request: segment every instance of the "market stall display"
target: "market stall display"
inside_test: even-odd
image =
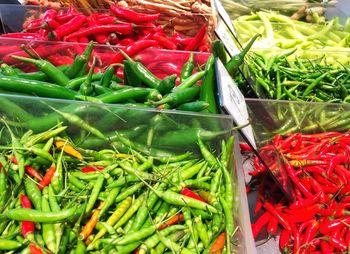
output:
[[[241,173],[233,170],[239,160],[239,154],[233,155],[232,118],[225,116],[173,113],[94,104],[2,95],[0,101],[11,107],[1,107],[1,172],[2,191],[0,201],[2,214],[0,220],[2,250],[40,249],[45,252],[49,251],[63,253],[72,250],[96,251],[102,249],[117,253],[132,253],[137,247],[142,254],[153,248],[162,252],[168,250],[177,252],[181,249],[193,254],[198,250],[230,249],[242,253],[250,253],[251,245],[248,224],[243,216],[247,211],[245,198],[237,196],[242,192]],[[203,129],[209,122],[216,123],[214,128]],[[153,130],[154,135],[150,138],[148,134]],[[193,135],[196,131],[201,134]]]

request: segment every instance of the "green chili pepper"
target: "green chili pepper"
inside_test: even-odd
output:
[[[154,102],[154,105],[159,105],[167,103],[173,107],[175,107],[184,103],[192,101],[197,98],[198,95],[201,87],[195,86],[194,87],[186,88],[167,94],[164,98],[157,102]]]
[[[206,73],[206,71],[200,71],[198,72],[197,72],[186,79],[177,86],[172,89],[172,92],[175,92],[183,90],[187,88],[189,88],[195,85]]]
[[[142,84],[142,80],[138,77],[134,68],[133,62],[129,61],[124,61],[124,83],[126,86],[130,86],[134,87],[139,86]]]
[[[148,100],[147,99],[147,98],[153,90],[139,87],[135,88],[132,88],[115,91],[108,93],[102,94],[96,97],[97,98],[102,102],[107,103],[116,103],[125,102],[129,100],[130,99],[134,99],[144,101]]]
[[[163,79],[159,82],[157,90],[163,95],[168,93],[174,89],[177,76],[178,75],[175,74],[168,76]]]
[[[198,112],[206,110],[210,105],[210,104],[204,101],[193,101],[195,102],[191,102],[185,103],[177,107],[178,110],[189,111],[194,112]]]
[[[262,35],[258,34],[253,37],[242,51],[238,54],[232,57],[226,65],[225,63],[225,67],[230,74],[233,75],[237,70],[239,66],[243,63],[244,59],[245,56],[252,46],[254,44],[255,40],[261,36]]]
[[[69,78],[59,69],[49,62],[45,60],[39,59],[34,59],[22,57],[14,55],[13,54],[12,58],[19,60],[23,62],[34,64],[34,65],[48,76],[50,80],[61,86],[65,86],[69,83]]]
[[[72,90],[78,90],[82,83],[83,84],[88,78],[88,77],[86,74],[85,76],[76,78],[69,81],[69,82],[66,86],[66,88],[68,88]],[[102,79],[103,73],[96,73],[91,76],[91,81],[98,81]]]
[[[180,77],[180,83],[184,82],[183,81],[191,76],[194,68],[194,65],[193,52],[191,52],[189,58],[187,62],[183,65]]]
[[[21,243],[17,242],[18,241],[4,239],[0,239],[0,250],[4,251],[8,251],[17,249],[21,247],[22,245]]]
[[[212,49],[214,57],[218,57],[224,65],[227,63],[227,54],[223,42],[219,40],[216,40],[212,42]]]
[[[42,228],[42,233],[44,241],[46,245],[49,250],[55,253],[57,249],[55,235],[55,228],[53,224],[46,223],[43,223],[41,224]],[[45,196],[45,194],[42,198],[42,211],[50,213],[51,212],[49,203]],[[45,191],[46,187],[45,189],[42,191]]]
[[[16,76],[19,78],[27,79],[31,80],[44,81],[49,81],[49,79],[47,75],[43,72],[42,71],[38,71],[36,72],[32,72],[28,73],[22,72],[24,73],[18,73]],[[68,65],[61,65],[56,67],[61,70],[63,72],[70,66]]]
[[[93,46],[94,45],[93,41],[90,41],[82,55],[77,55],[74,60],[73,64],[69,66],[69,68],[64,72],[67,77],[71,79],[74,78],[83,73],[85,73],[86,69],[86,67],[85,65],[89,62],[91,54],[92,54]]]
[[[10,91],[16,92],[20,92],[29,94],[33,94],[39,96],[53,98],[67,99],[74,100],[76,93],[73,91],[64,87],[61,87],[57,85],[40,81],[30,80],[14,77],[9,77],[0,75],[0,88]]]
[[[41,210],[42,208],[42,195],[40,190],[34,182],[28,178],[25,178],[24,181],[24,186],[29,199],[37,210]]]
[[[78,209],[75,207],[72,208],[63,210],[59,212],[45,212],[37,210],[32,209],[20,208],[13,209],[5,211],[4,213],[0,215],[0,218],[6,218],[19,221],[29,221],[43,223],[55,223],[63,221],[70,217],[74,215],[74,214]],[[29,193],[27,193],[29,197]]]
[[[99,217],[103,216],[107,211],[115,202],[115,200],[120,191],[120,188],[116,187],[118,188],[114,188],[109,192],[107,197],[102,208],[101,209],[100,214],[99,212]]]
[[[85,81],[80,85],[79,92],[81,95],[88,96],[92,94],[93,90],[92,83],[91,85],[92,80],[92,77],[95,65],[95,57],[92,63],[91,67],[87,75],[87,77]]]
[[[216,86],[215,87],[216,81],[214,66],[214,57],[215,56],[211,55],[208,60],[205,67],[205,74],[200,91],[199,99],[208,103],[209,105],[207,111],[211,113],[218,113],[217,105],[215,96],[215,92]]]

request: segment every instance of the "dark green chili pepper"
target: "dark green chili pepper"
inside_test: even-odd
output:
[[[200,71],[198,72],[197,72],[186,79],[177,86],[172,89],[172,92],[174,92],[186,89],[187,88],[191,87],[197,83],[206,73],[206,71]]]
[[[166,94],[170,92],[175,86],[175,84],[177,76],[178,75],[174,74],[169,76],[168,76],[164,78],[164,79],[159,82],[157,90],[162,94]]]
[[[124,63],[129,62],[128,64],[130,65],[134,72],[137,76],[143,83],[151,88],[158,89],[160,80],[145,67],[142,63],[133,61],[134,60],[125,60]]]
[[[155,105],[160,105],[166,103],[172,106],[173,107],[180,105],[187,102],[192,101],[198,96],[200,89],[200,87],[196,86],[188,88],[176,91],[166,95],[164,98],[157,102],[154,102]]]
[[[44,223],[41,224],[42,228],[42,233],[44,241],[48,249],[54,253],[56,252],[58,246],[56,246],[55,229],[54,224]],[[42,208],[43,212],[47,212],[49,213],[51,212],[49,203],[45,196],[45,194],[42,198]],[[47,190],[46,187],[43,191]]]
[[[104,73],[103,74],[103,75],[100,81],[100,85],[103,87],[109,87],[111,83],[113,75],[114,75],[115,69],[113,65],[109,65],[111,66],[108,66]]]
[[[41,81],[48,81],[49,79],[47,75],[43,72],[41,71],[37,71],[39,72],[22,73],[17,74],[17,77],[25,79]],[[68,65],[61,65],[56,67],[61,70],[63,72],[70,66]]]
[[[30,80],[14,77],[9,77],[0,75],[0,88],[10,91],[30,94],[39,96],[43,97],[56,98],[74,100],[76,95],[76,92],[66,88],[53,84],[40,81]]]
[[[64,228],[62,237],[60,243],[58,247],[58,251],[57,254],[65,254],[68,246],[70,233],[71,231],[70,227],[66,225],[64,225]]]
[[[216,40],[212,42],[212,50],[214,57],[218,57],[224,65],[227,63],[227,54],[223,42],[219,40]]]
[[[130,86],[135,87],[140,86],[142,83],[142,81],[135,72],[133,62],[129,61],[124,61],[124,83],[126,86]]]
[[[92,63],[91,67],[87,75],[87,79],[82,83],[79,89],[79,93],[85,96],[88,96],[92,94],[93,90],[92,83],[91,85],[93,72],[95,65],[95,57]]]
[[[85,73],[86,69],[86,68],[85,64],[89,62],[91,54],[92,54],[93,46],[94,45],[93,41],[90,41],[82,55],[77,55],[72,65],[70,65],[68,69],[64,72],[68,78],[72,79],[78,76],[78,74],[81,76],[80,74]]]
[[[193,52],[191,52],[189,58],[187,62],[183,65],[180,77],[180,83],[181,83],[185,80],[191,76],[194,68],[194,65]]]
[[[202,85],[200,90],[200,94],[199,97],[201,101],[206,101],[209,105],[207,111],[211,113],[216,113],[218,112],[215,95],[216,82],[214,66],[214,57],[215,56],[211,55],[208,60],[205,68],[206,74],[204,77]]]
[[[317,78],[309,85],[308,86],[304,91],[302,95],[304,97],[310,94],[313,89],[319,84],[322,79],[326,77],[329,73],[330,72],[326,72],[324,73]]]
[[[86,74],[85,76],[76,78],[69,81],[70,82],[66,85],[66,89],[67,88],[74,90],[78,90],[82,83],[83,83],[87,80],[88,76]],[[102,78],[103,74],[104,73],[96,73],[91,76],[91,81],[98,81]]]
[[[146,101],[151,92],[155,91],[154,90],[145,88],[137,87],[136,88],[132,88],[115,91],[108,93],[103,94],[96,97],[97,98],[102,102],[107,103],[116,103],[125,102],[130,99],[135,99],[143,101]]]
[[[48,76],[50,80],[61,86],[65,86],[69,83],[69,78],[59,69],[49,62],[45,60],[39,59],[34,59],[17,56],[13,55],[12,58],[19,60],[23,62],[34,64],[34,65]]]
[[[197,112],[203,111],[209,107],[211,105],[205,101],[193,101],[195,102],[191,102],[185,103],[177,107],[178,110],[188,111]]]
[[[245,56],[252,46],[257,38],[261,36],[262,35],[258,34],[253,37],[242,51],[238,54],[232,57],[226,65],[225,63],[225,67],[230,74],[233,75],[237,70],[239,66],[243,63],[244,59]]]

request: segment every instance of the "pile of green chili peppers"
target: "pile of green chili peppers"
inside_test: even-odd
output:
[[[3,63],[0,67],[0,92],[4,94],[35,95],[33,96],[73,100],[80,100],[101,103],[133,103],[161,109],[177,109],[187,111],[218,113],[214,92],[215,83],[214,66],[214,56],[210,57],[203,69],[194,73],[195,65],[192,53],[184,65],[180,76],[172,75],[160,79],[153,74],[142,64],[133,60],[123,52],[125,60],[124,64],[108,65],[103,72],[94,73],[95,61],[92,56],[93,45],[92,41],[82,54],[76,56],[73,64],[56,67],[48,61],[41,59],[35,59],[36,55],[24,48],[23,49],[31,58],[13,55],[13,59],[21,63],[34,65],[40,71],[31,73],[25,73],[15,67]],[[123,80],[116,75],[116,67],[123,67]],[[180,83],[176,86],[176,79],[180,79]]]
[[[68,135],[68,127],[60,124],[42,132],[35,133],[31,130],[19,135],[9,124],[14,124],[3,118],[1,122],[3,129],[2,135],[8,134],[10,139],[8,143],[1,142],[0,151],[0,233],[0,251],[12,251],[18,253],[30,253],[34,249],[47,253],[131,253],[137,249],[142,253],[162,253],[171,251],[175,253],[209,253],[219,235],[226,234],[225,245],[225,253],[230,253],[235,244],[230,241],[236,230],[234,217],[235,187],[228,165],[232,163],[231,158],[233,143],[233,137],[221,142],[220,156],[216,157],[199,137],[196,141],[199,151],[198,155],[188,152],[174,156],[148,156],[124,136],[120,135],[118,142],[128,146],[124,152],[114,149],[91,150],[78,147]],[[33,208],[21,208],[20,196],[27,195]],[[181,194],[186,187],[199,195],[202,200]],[[29,166],[44,177],[40,182],[28,170]],[[24,235],[23,229],[31,222],[35,223],[33,228]],[[56,168],[54,174],[48,175],[48,171],[52,167]],[[57,141],[64,145],[57,146]]]
[[[246,59],[247,66],[246,69],[246,75],[251,75],[255,80],[255,84],[253,88],[257,93],[260,98],[283,100],[309,101],[320,102],[349,102],[350,98],[349,94],[350,90],[350,64],[331,65],[327,63],[327,57],[323,58],[310,60],[296,56],[291,59],[287,58],[296,51],[292,51],[284,52],[268,57],[261,53],[253,52]],[[245,86],[243,83],[238,85]]]

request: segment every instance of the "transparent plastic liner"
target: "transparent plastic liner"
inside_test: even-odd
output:
[[[235,19],[240,16],[249,14],[252,12],[262,10],[269,10],[276,11],[282,14],[291,15],[307,4],[308,8],[321,8],[332,9],[336,15],[343,15],[341,8],[337,8],[338,0],[324,1],[314,1],[308,4],[306,0],[291,1],[287,0],[280,0],[276,1],[266,0],[222,0],[222,2],[226,10],[230,15],[231,19]]]
[[[333,131],[346,132],[350,130],[350,104],[328,103],[305,102],[287,101],[268,100],[256,99],[246,99],[248,110],[251,117],[251,122],[258,146],[261,147],[273,139],[276,134],[285,135],[296,132],[307,133],[318,133],[326,131]]]
[[[82,54],[87,45],[83,43],[62,42],[40,41],[32,41],[20,39],[4,38],[0,38],[0,58],[3,62],[11,65],[15,64],[20,68],[24,70],[30,66],[27,64],[23,64],[18,61],[13,59],[10,55],[18,55],[28,57],[21,48],[21,45],[36,53],[40,58],[48,60],[57,66],[64,64],[72,63],[77,54]],[[182,67],[189,57],[191,52],[183,51],[172,51],[148,48],[142,51],[134,56],[132,57],[136,60],[141,62],[153,73],[161,78],[173,74],[180,74]],[[118,48],[124,49],[124,47],[109,46],[97,44],[94,48],[92,56],[96,58],[96,71],[112,64],[113,56],[119,52]],[[194,52],[194,62],[196,66],[204,66],[210,54],[206,53]]]
[[[221,140],[226,140],[232,135],[237,136],[231,162],[232,173],[234,185],[234,197],[235,203],[234,208],[235,220],[237,231],[232,239],[232,248],[238,253],[256,253],[251,233],[249,217],[245,216],[248,212],[247,201],[245,190],[237,135],[232,131],[233,121],[231,117],[223,115],[188,113],[173,111],[137,108],[118,105],[105,105],[82,102],[76,102],[54,99],[45,99],[22,96],[0,95],[0,118],[6,121],[16,132],[21,137],[26,131],[31,130],[35,133],[45,131],[61,122],[65,126],[69,126],[66,130],[68,136],[78,148],[98,150],[105,149],[116,149],[120,152],[127,152],[131,147],[153,157],[165,157],[184,153],[190,151],[194,157],[200,153],[197,143],[197,135],[201,136],[202,140],[219,156]],[[0,143],[5,144],[11,140],[6,131],[1,134]],[[127,145],[120,141],[120,136],[128,139],[133,143]],[[108,138],[103,139],[95,135],[97,130]],[[84,122],[77,123],[77,117]],[[92,132],[91,127],[96,130]]]

